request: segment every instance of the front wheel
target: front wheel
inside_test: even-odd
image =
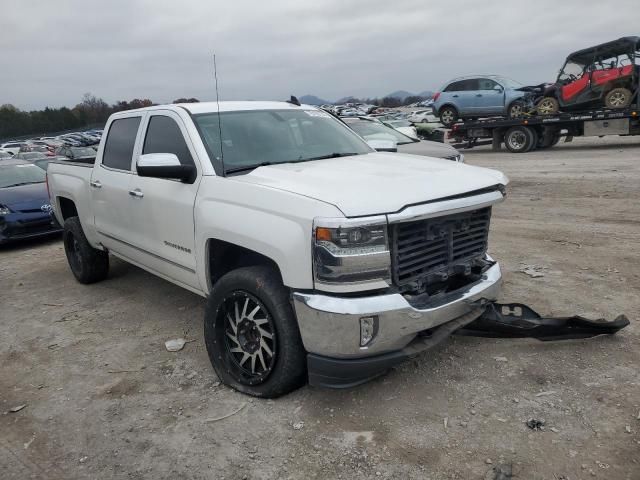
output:
[[[520,101],[513,101],[509,106],[507,114],[508,114],[508,118],[518,118],[522,116],[523,116],[524,110],[524,102]]]
[[[63,242],[65,251],[70,268],[75,277],[80,283],[87,284],[94,283],[103,280],[107,277],[109,268],[109,260],[107,252],[93,248],[86,238],[78,217],[71,217],[66,219],[64,223]]]
[[[534,148],[537,142],[537,135],[535,131],[528,127],[524,126],[517,126],[511,128],[505,133],[504,140],[505,145],[508,150],[513,153],[525,153]]]
[[[262,397],[276,397],[297,389],[306,382],[306,355],[288,293],[278,273],[272,268],[262,266],[239,268],[223,276],[215,285],[208,300],[205,315],[204,337],[209,358],[220,380],[235,389],[250,395]]]

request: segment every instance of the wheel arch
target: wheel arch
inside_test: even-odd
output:
[[[56,197],[56,202],[59,208],[59,214],[61,218],[62,223],[69,218],[75,216],[79,216],[77,208],[75,202],[71,199],[67,197],[61,196]]]
[[[267,266],[274,269],[282,280],[282,273],[278,264],[275,260],[264,254],[252,249],[237,244],[214,238],[209,238],[206,242],[206,265],[207,290],[209,293],[219,279],[227,273],[238,268],[253,266]]]

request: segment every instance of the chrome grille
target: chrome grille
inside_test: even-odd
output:
[[[486,253],[491,211],[491,207],[452,215],[396,224],[391,226],[391,247],[393,282],[397,286],[404,290],[415,290],[430,284],[442,281],[455,274],[468,274],[474,261],[483,258]]]

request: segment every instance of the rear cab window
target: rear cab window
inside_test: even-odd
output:
[[[102,165],[108,168],[130,172],[131,170],[132,159],[139,126],[141,121],[141,117],[129,117],[117,119],[112,122],[110,126],[105,144],[102,160]]]

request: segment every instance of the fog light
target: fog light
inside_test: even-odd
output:
[[[377,333],[378,325],[378,320],[376,316],[370,317],[360,317],[360,346],[363,347],[367,346],[373,339]]]

